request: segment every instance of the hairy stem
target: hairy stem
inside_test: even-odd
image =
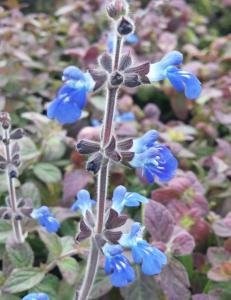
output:
[[[109,165],[109,161],[105,159],[99,171],[97,178],[97,216],[96,220],[95,233],[99,234],[103,232],[102,231],[104,226],[105,206],[107,195],[108,185]],[[104,150],[107,145],[110,141],[112,136],[113,130],[113,122],[116,104],[116,99],[117,95],[118,87],[112,87],[108,85],[107,92],[107,99],[105,112],[102,130],[102,134],[101,149]],[[87,300],[93,285],[95,276],[97,271],[99,255],[99,250],[97,247],[93,236],[91,244],[90,252],[88,258],[86,271],[84,280],[78,295],[76,299],[81,300]],[[113,71],[116,71],[118,68],[120,57],[121,46],[122,42],[122,38],[118,35],[117,40],[115,54],[114,58]]]
[[[20,220],[16,220],[14,214],[16,213],[17,207],[17,200],[14,182],[12,181],[14,180],[10,174],[9,165],[11,161],[10,144],[9,131],[5,129],[5,134],[4,139],[5,137],[5,144],[4,142],[5,147],[5,151],[6,159],[8,163],[8,166],[6,170],[6,174],[8,181],[8,182],[9,204],[12,210],[13,215],[12,218],[12,227],[16,240],[19,244],[24,242],[24,238],[22,230],[21,222]]]

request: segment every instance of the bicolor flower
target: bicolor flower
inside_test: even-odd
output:
[[[41,206],[41,207],[37,209],[33,209],[32,214],[31,212],[31,217],[37,220],[40,225],[46,228],[46,230],[50,233],[55,232],[59,229],[60,225],[59,221],[56,219],[47,206]]]
[[[153,183],[155,177],[158,177],[160,181],[167,181],[171,179],[174,175],[178,165],[178,163],[176,159],[173,155],[168,147],[157,142],[157,139],[159,135],[157,131],[151,130],[139,138],[134,140],[132,150],[135,154],[130,164],[134,167],[139,169],[142,171],[142,175],[146,178],[149,183]]]
[[[73,204],[71,207],[71,210],[74,211],[81,210],[82,215],[85,216],[87,211],[91,211],[92,207],[92,206],[96,204],[96,201],[92,200],[88,191],[83,189],[77,193],[76,198],[77,199]]]
[[[150,245],[149,243],[142,239],[142,228],[140,223],[133,223],[130,234],[123,234],[119,242],[123,247],[131,249],[133,259],[136,264],[141,264],[141,269],[144,274],[149,275],[155,275],[159,274],[164,266],[167,262],[167,258],[165,254],[156,248]]]
[[[119,214],[123,210],[124,206],[131,207],[136,207],[140,205],[142,203],[147,203],[148,201],[149,200],[145,197],[137,193],[129,192],[127,192],[127,190],[124,186],[120,185],[114,189],[112,200],[112,208],[118,212]]]
[[[22,298],[22,300],[50,300],[49,296],[47,294],[40,292],[42,293],[31,293]]]
[[[84,73],[78,68],[74,66],[70,66],[64,69],[62,79],[64,82],[63,86],[59,90],[55,99],[50,103],[48,107],[47,114],[48,118],[52,119],[56,119],[59,123],[63,124],[74,123],[80,118],[82,110],[85,107],[87,98],[87,93],[92,91],[94,87],[95,83],[91,76],[88,72]]]
[[[183,56],[180,52],[176,51],[172,51],[167,54],[158,62],[150,65],[150,70],[147,76],[150,82],[154,82],[166,79],[168,79],[176,90],[176,91],[180,92],[184,92],[185,96],[189,99],[196,99],[200,95],[201,91],[201,84],[199,80],[198,80],[196,76],[186,71],[182,70],[178,67],[183,62]]]
[[[123,251],[122,247],[119,245],[115,245],[105,244],[103,248],[103,250],[105,257],[105,263],[104,268],[106,275],[110,275],[110,279],[113,286],[118,287],[123,287],[131,283],[135,280],[135,273],[128,260],[122,253]]]

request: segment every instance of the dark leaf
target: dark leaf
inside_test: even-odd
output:
[[[123,55],[120,60],[119,69],[120,71],[124,71],[125,70],[129,67],[130,67],[132,63],[132,59],[130,53]]]
[[[124,84],[126,87],[130,87],[130,88],[139,86],[140,84],[141,86],[141,82],[138,75],[136,74],[127,74],[125,77]]]
[[[105,225],[106,230],[107,229],[111,229],[119,227],[125,224],[127,219],[127,216],[125,215],[119,215],[115,210],[111,209],[110,210],[109,215]]]
[[[181,263],[175,259],[171,259],[166,267],[165,266],[160,276],[160,285],[166,295],[168,300],[178,300],[180,299],[189,300],[191,295],[189,290],[190,284],[188,277],[187,271]]]
[[[125,71],[125,73],[135,73],[141,76],[142,77],[143,77],[149,73],[150,65],[149,61],[148,63],[147,61],[146,63],[144,63],[140,65],[130,68]]]
[[[110,54],[109,56],[109,54],[105,52],[105,53],[102,54],[99,59],[99,62],[104,69],[110,73],[112,72],[112,58]]]
[[[174,226],[174,219],[170,212],[161,204],[152,200],[145,206],[145,213],[144,222],[153,240],[157,241],[168,242],[173,232]]]
[[[91,69],[90,71],[89,69],[89,73],[90,73],[92,77],[95,82],[94,91],[95,91],[102,87],[103,86],[107,79],[107,75],[105,71],[95,69]]]
[[[114,244],[118,243],[118,241],[121,237],[122,236],[122,232],[120,231],[116,231],[106,230],[105,229],[104,234],[107,239],[108,240],[112,243]]]
[[[129,150],[133,145],[133,139],[130,138],[130,139],[121,140],[117,142],[117,147],[121,150]]]

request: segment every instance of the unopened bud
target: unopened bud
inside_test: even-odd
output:
[[[78,142],[76,146],[76,150],[81,154],[90,154],[96,152],[100,150],[100,146],[99,143],[87,140],[82,140]]]
[[[101,153],[99,152],[97,153],[91,157],[90,158],[88,162],[87,163],[87,167],[86,165],[87,170],[93,172],[95,174],[97,174],[101,166],[102,161],[103,157]]]
[[[118,25],[117,30],[120,35],[128,35],[128,34],[132,33],[132,32],[134,28],[132,21],[127,18],[123,17],[122,18],[119,22]]]
[[[117,71],[115,72],[111,75],[111,77],[110,82],[112,86],[117,86],[121,84],[123,82],[123,78],[122,74]]]
[[[106,7],[107,12],[109,16],[115,20],[119,19],[119,17],[126,15],[128,10],[128,4],[123,0],[114,0],[110,2]]]
[[[4,129],[8,129],[10,126],[10,118],[9,114],[5,112],[1,112],[0,115],[0,122],[3,128]]]

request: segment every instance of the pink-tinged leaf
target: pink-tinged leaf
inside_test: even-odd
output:
[[[145,207],[145,211],[144,222],[151,236],[154,241],[158,241],[167,242],[170,238],[173,232],[174,226],[174,219],[170,212],[161,204],[155,201],[150,201]]]
[[[223,263],[221,265],[213,267],[211,270],[209,270],[207,275],[209,279],[210,279],[217,282],[225,282],[223,281],[230,282],[231,280],[231,261]]]
[[[217,266],[231,259],[231,253],[224,249],[225,248],[219,247],[209,247],[207,252],[207,256],[209,263],[213,266]]]
[[[87,172],[88,171],[82,170],[73,170],[75,171],[68,172],[65,174],[63,184],[63,202],[68,205],[72,202],[77,192],[81,189],[85,188],[88,183],[92,183],[93,181],[92,175]]]
[[[190,284],[187,272],[185,268],[180,262],[175,259],[171,259],[167,266],[165,267],[160,275],[160,285],[166,295],[168,300],[178,300],[180,299],[189,300],[191,295],[189,290]]]
[[[174,255],[187,255],[192,253],[195,246],[195,242],[193,236],[186,231],[187,230],[180,228],[182,227],[175,226],[174,229],[170,242],[170,246],[171,250]]]
[[[192,296],[192,300],[218,300],[220,299],[216,296],[207,294],[197,294]]]
[[[231,212],[227,214],[227,216],[223,219],[219,220],[213,223],[212,227],[216,235],[220,236],[221,237],[231,237]]]

